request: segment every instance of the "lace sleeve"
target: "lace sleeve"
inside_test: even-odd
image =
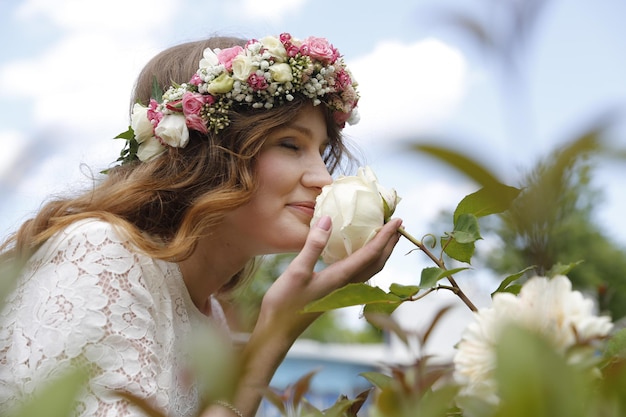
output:
[[[67,364],[87,365],[92,376],[78,405],[78,416],[119,416],[142,415],[134,407],[119,398],[113,391],[125,391],[149,400],[154,406],[166,412],[171,411],[172,387],[177,382],[175,345],[176,341],[175,316],[185,322],[186,312],[180,312],[180,300],[170,298],[166,273],[149,258],[134,251],[115,232],[112,226],[100,221],[88,221],[72,226],[46,243],[30,260],[17,287],[8,300],[0,329],[0,401],[30,397],[38,383],[50,380]],[[194,394],[188,384],[181,396]],[[190,400],[185,407],[194,408],[194,403]]]

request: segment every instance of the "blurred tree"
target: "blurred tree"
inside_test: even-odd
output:
[[[515,273],[533,264],[535,274],[547,274],[555,265],[581,262],[567,274],[578,289],[596,293],[600,308],[612,315],[615,320],[626,317],[626,250],[610,240],[594,220],[595,211],[601,203],[602,191],[592,185],[593,168],[610,155],[624,155],[623,151],[605,149],[606,135],[616,120],[611,117],[601,117],[598,122],[536,163],[515,186],[524,189],[509,211],[500,216],[500,221],[482,224],[485,233],[493,232],[502,240],[502,244],[488,254],[477,254],[480,261],[499,274]],[[509,139],[522,140],[532,137],[533,126],[524,73],[527,54],[544,12],[550,4],[550,0],[476,0],[471,7],[467,5],[440,9],[437,22],[446,24],[460,34],[462,39],[481,52],[493,63],[500,82],[504,115],[510,128]],[[439,149],[429,149],[428,145],[413,145],[412,149],[428,153],[443,160],[482,184],[481,179]],[[434,143],[446,143],[445,138],[438,138]],[[488,172],[486,167],[476,164],[480,170]]]
[[[486,228],[496,233],[502,241],[501,245],[485,256],[486,266],[501,274],[512,273],[534,264],[534,274],[545,275],[556,265],[565,265],[580,262],[567,274],[575,286],[582,290],[595,293],[601,310],[610,313],[615,320],[626,317],[626,251],[606,236],[594,220],[594,211],[602,201],[600,190],[592,185],[592,173],[595,165],[603,155],[599,140],[603,125],[587,132],[567,146],[558,149],[539,162],[522,180],[520,186],[523,190],[510,209],[500,216],[501,221]]]

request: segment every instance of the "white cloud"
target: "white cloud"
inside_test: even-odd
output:
[[[145,51],[151,49],[148,44],[144,49],[124,48],[116,41],[97,34],[87,33],[81,36],[67,37],[33,60],[9,63],[0,72],[0,87],[5,95],[28,97],[33,107],[34,124],[61,126],[70,126],[94,129],[109,125],[110,117],[115,114],[111,109],[117,109],[120,119],[126,116],[132,85],[141,66],[148,58]],[[116,57],[120,60],[108,60],[103,57]]]
[[[61,36],[53,38],[53,42],[40,54],[25,60],[7,62],[0,70],[0,90],[3,96],[26,97],[31,104],[33,124],[49,129],[70,126],[90,132],[96,132],[107,127],[119,125],[122,132],[126,122],[131,90],[135,79],[141,68],[159,50],[157,33],[166,26],[167,19],[175,19],[176,2],[169,0],[140,0],[129,2],[125,0],[114,0],[96,3],[73,0],[54,2],[43,0],[28,0],[21,5],[17,12],[17,17],[27,23],[36,22],[40,19],[58,29]]]
[[[271,22],[278,22],[283,21],[286,15],[298,12],[307,2],[307,0],[275,0],[270,4],[257,0],[245,0],[241,1],[229,1],[228,4],[231,8],[231,12],[246,19],[257,21],[267,20]]]
[[[411,44],[403,44],[396,42],[381,42],[369,55],[348,63],[359,85],[361,98],[359,102],[360,122],[350,129],[350,134],[370,141],[383,136],[388,137],[427,132],[438,127],[450,116],[463,97],[466,89],[467,79],[467,67],[465,59],[459,51],[436,39],[427,39]]]
[[[11,131],[0,131],[0,143],[2,143],[2,152],[0,152],[0,178],[3,178],[9,174],[9,170],[13,167],[19,157],[27,145],[23,134],[17,131],[9,130]]]
[[[103,30],[115,37],[116,32],[122,35],[129,32],[141,33],[148,27],[155,28],[171,19],[177,8],[178,2],[170,0],[110,0],[98,2],[79,0],[64,0],[51,2],[47,0],[26,0],[17,11],[17,17],[23,19],[30,19],[34,17],[41,16],[57,26],[72,31],[90,31]]]

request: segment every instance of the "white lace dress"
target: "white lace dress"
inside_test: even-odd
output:
[[[198,390],[185,365],[184,346],[191,331],[212,326],[212,320],[200,312],[192,302],[177,264],[153,259],[134,250],[128,242],[121,238],[110,224],[95,219],[75,223],[46,242],[31,258],[0,316],[0,414],[9,406],[29,398],[40,383],[52,380],[69,363],[86,363],[93,374],[77,407],[77,414],[81,416],[140,416],[139,410],[121,399],[111,391],[123,390],[148,399],[153,406],[170,416],[189,416],[198,413],[199,401]],[[212,299],[212,318],[225,327],[224,315],[217,301]]]

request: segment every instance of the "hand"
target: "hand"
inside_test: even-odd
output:
[[[302,250],[270,288],[264,297],[257,326],[268,326],[276,337],[285,336],[287,343],[293,342],[320,314],[310,313],[304,314],[299,312],[309,303],[325,296],[349,283],[365,282],[382,269],[401,235],[396,231],[401,225],[401,220],[395,219],[388,222],[368,244],[343,260],[336,262],[319,272],[314,272],[314,268],[330,236],[329,218],[321,218],[316,226],[312,227]]]

